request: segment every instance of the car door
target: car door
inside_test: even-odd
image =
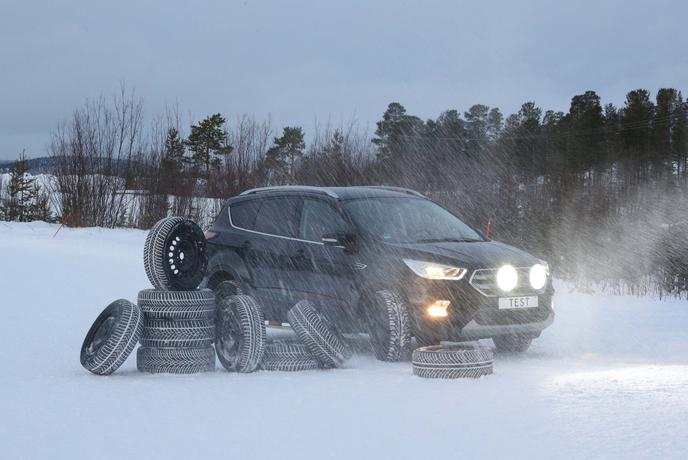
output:
[[[295,287],[294,264],[291,257],[298,248],[295,246],[298,233],[299,216],[301,201],[298,196],[277,196],[273,197],[262,197],[258,200],[260,205],[255,213],[254,222],[248,222],[249,228],[243,228],[233,222],[233,226],[245,230],[242,240],[238,245],[249,270],[255,292],[262,302],[267,315],[272,318],[286,318],[286,312],[293,304],[290,293]]]
[[[341,232],[348,233],[352,231],[351,227],[334,205],[325,200],[314,197],[304,197],[301,209],[297,247],[293,260],[298,273],[296,290],[307,293],[309,297],[337,304],[349,304],[355,291],[353,280],[353,256],[340,247],[323,245],[322,236],[329,233],[336,233]]]

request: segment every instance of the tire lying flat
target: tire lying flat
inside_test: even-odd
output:
[[[157,222],[149,232],[144,245],[144,265],[145,271],[150,281],[157,290],[193,290],[198,287],[206,273],[207,263],[206,241],[203,233],[199,226],[189,219],[178,217],[168,217]]]
[[[146,320],[162,319],[179,321],[194,320],[214,320],[216,308],[215,301],[215,295],[213,291],[209,289],[205,289],[189,291],[171,291],[151,289],[148,289],[138,292],[138,304]]]
[[[140,347],[137,351],[137,367],[139,371],[151,373],[164,373],[187,374],[213,371],[215,368],[215,351],[213,346],[201,348],[168,348]]]
[[[412,358],[413,372],[417,376],[425,378],[453,379],[460,378],[475,378],[493,373],[493,353],[491,348],[479,346],[475,346],[456,344],[458,345],[441,345],[422,347],[414,350]]]
[[[300,301],[294,307],[290,309],[287,315],[290,324],[299,338],[315,358],[320,362],[321,366],[327,368],[340,367],[352,354],[351,349],[338,329],[308,301]]]
[[[412,350],[412,340],[410,320],[407,307],[401,296],[391,290],[381,290],[374,294],[368,313],[368,322],[371,344],[377,359],[391,362],[409,360]]]
[[[320,362],[311,354],[306,346],[300,343],[292,341],[280,341],[266,344],[264,355],[260,365],[263,370],[270,371],[286,371],[290,372],[320,369]]]
[[[218,358],[225,369],[231,372],[248,373],[255,371],[260,364],[264,352],[266,331],[264,317],[261,307],[251,296],[243,295],[232,295],[222,298],[218,296],[218,304],[216,334],[216,350]]]
[[[104,309],[90,328],[81,347],[80,360],[83,367],[94,374],[101,375],[109,375],[118,369],[132,352],[142,334],[143,318],[140,310],[137,306],[126,300],[121,299],[113,302]]]
[[[159,319],[145,320],[140,340],[141,345],[145,347],[174,348],[204,348],[209,346],[214,342],[215,334],[215,322],[211,320],[200,320],[178,321]]]

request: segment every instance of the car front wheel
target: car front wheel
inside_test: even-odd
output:
[[[517,335],[513,336],[503,336],[493,337],[493,341],[496,347],[497,351],[502,353],[525,352],[532,343],[533,337],[527,336],[520,336]]]
[[[384,361],[400,361],[409,359],[412,349],[410,320],[406,304],[400,295],[389,290],[376,291],[368,308],[368,325],[371,343],[377,359]]]

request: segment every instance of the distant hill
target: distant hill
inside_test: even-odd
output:
[[[51,157],[40,157],[36,158],[28,159],[29,167],[29,173],[34,175],[39,174],[50,174],[54,172],[55,160]],[[8,173],[12,171],[15,161],[0,161],[0,173]]]

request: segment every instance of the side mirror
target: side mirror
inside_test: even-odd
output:
[[[340,232],[336,232],[334,233],[329,233],[322,235],[321,242],[326,246],[335,247],[339,247],[344,249],[348,251],[354,251],[356,242],[356,237],[354,233]]]

